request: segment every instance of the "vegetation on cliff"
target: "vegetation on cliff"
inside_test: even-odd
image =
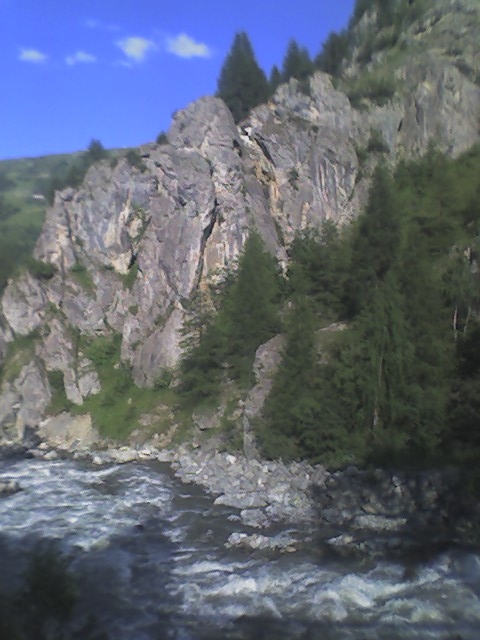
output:
[[[392,177],[382,166],[375,172],[366,209],[356,222],[341,234],[327,223],[319,236],[310,230],[297,236],[291,248],[291,261],[286,279],[279,288],[274,264],[267,261],[255,233],[246,245],[235,278],[231,276],[216,313],[184,361],[182,390],[196,402],[217,397],[221,381],[249,382],[239,374],[248,371],[256,347],[267,340],[280,326],[287,339],[283,359],[257,429],[264,454],[271,457],[302,458],[336,464],[375,461],[437,461],[450,457],[475,459],[479,451],[477,387],[479,383],[478,350],[480,333],[477,261],[480,214],[478,203],[480,152],[478,146],[455,162],[432,150],[419,161],[400,164]],[[342,331],[334,331],[327,328],[332,322],[345,324]]]
[[[203,318],[203,322],[198,321],[198,308],[193,310],[191,321],[186,324],[185,332],[188,336],[182,367],[182,381],[180,390],[189,405],[205,402],[214,403],[218,397],[224,371],[228,371],[228,376],[247,389],[252,381],[252,366],[256,350],[259,346],[280,331],[279,305],[281,298],[281,281],[278,267],[274,258],[267,253],[259,235],[253,231],[247,240],[235,272],[229,274],[217,297],[218,313]]]
[[[89,167],[95,162],[109,155],[98,140],[92,140],[85,152],[77,154],[67,154],[28,159],[0,161],[0,293],[3,289],[9,277],[20,267],[27,264],[35,269],[31,259],[34,246],[44,222],[46,205],[52,204],[55,192],[68,186],[77,187],[81,184]]]

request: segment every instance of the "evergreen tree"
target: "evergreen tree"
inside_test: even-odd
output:
[[[307,49],[298,45],[296,41],[292,39],[289,43],[283,62],[282,71],[282,78],[285,83],[292,78],[302,81],[306,80],[310,76],[313,71],[313,64],[311,60]]]
[[[197,345],[188,347],[181,362],[181,375],[180,390],[184,402],[188,407],[204,404],[215,403],[218,397],[224,371],[225,353],[226,345],[221,323],[218,318],[213,318],[202,329],[201,337]]]
[[[184,356],[181,365],[181,380],[180,389],[188,405],[217,400],[221,382],[227,375],[242,384],[250,383],[253,360],[257,348],[280,331],[279,310],[281,288],[277,262],[266,250],[260,237],[256,232],[252,232],[246,242],[235,274],[228,274],[226,283],[219,296],[218,310],[216,314],[200,299],[185,327]]]
[[[100,141],[96,139],[92,139],[87,149],[85,156],[85,163],[89,166],[93,163],[102,159],[108,157],[108,153],[105,149]]]
[[[314,303],[316,312],[327,320],[334,320],[344,315],[343,306],[343,289],[348,267],[347,245],[340,236],[335,225],[329,221],[324,221],[320,234],[310,229],[296,234],[290,249],[290,262],[288,272],[289,285],[292,291],[298,292],[302,291],[311,297]]]
[[[304,458],[336,466],[361,460],[364,454],[366,437],[358,418],[361,402],[358,382],[354,373],[354,341],[345,340],[344,332],[319,331],[319,321],[315,314],[312,299],[300,292],[294,298],[285,329],[286,343],[282,362],[274,378],[272,389],[265,403],[262,422],[257,425],[257,434],[263,452],[267,457]]]
[[[454,356],[455,342],[452,330],[451,317],[451,310],[445,299],[441,273],[434,265],[430,252],[430,242],[422,227],[411,221],[407,235],[401,263],[398,270],[400,286],[404,294],[404,311],[408,321],[409,329],[408,338],[414,349],[414,361],[411,372],[415,387],[415,399],[412,403],[411,424],[415,426],[418,437],[424,440],[426,446],[435,447],[438,437],[445,426],[446,412],[454,365]]]
[[[245,32],[240,32],[235,35],[232,47],[222,67],[217,84],[217,96],[223,99],[231,111],[236,122],[240,121],[246,117],[252,108],[268,100],[270,93],[269,83],[263,71],[257,63],[251,43]]]
[[[466,334],[462,334],[457,343],[457,358],[456,379],[453,386],[451,400],[448,413],[449,431],[445,438],[444,446],[450,457],[454,454],[456,458],[465,461],[474,461],[477,465],[480,451],[480,325],[476,322]]]
[[[269,80],[270,92],[273,96],[273,94],[283,81],[281,72],[275,64],[271,70]]]
[[[302,442],[308,431],[314,427],[319,410],[315,400],[314,385],[317,362],[315,339],[316,323],[310,299],[300,292],[296,296],[286,326],[286,344],[282,362],[275,377],[273,387],[264,407],[264,418],[258,432],[263,452],[268,457],[294,458],[312,454],[311,450],[305,449]]]
[[[349,53],[350,49],[350,40],[348,31],[344,30],[338,33],[336,32],[331,32],[324,43],[321,51],[315,58],[314,63],[316,68],[335,77],[339,77],[341,73],[342,65]]]
[[[383,443],[385,438],[400,443],[408,439],[407,429],[412,417],[412,402],[409,378],[412,368],[414,352],[409,340],[407,320],[404,314],[404,301],[394,274],[390,271],[384,281],[376,288],[371,302],[357,319],[352,330],[352,340],[357,346],[357,358],[355,364],[358,387],[360,391],[361,414],[357,416],[357,420],[362,423],[374,446]]]
[[[346,286],[345,297],[345,305],[349,316],[354,317],[372,297],[372,293],[398,258],[401,242],[401,229],[400,212],[392,177],[386,168],[379,165],[374,174],[365,211],[358,219],[353,235],[351,255],[351,272]]]
[[[253,231],[249,235],[239,260],[236,277],[226,296],[223,312],[228,349],[227,358],[232,368],[232,376],[237,379],[244,380],[251,375],[251,366],[257,348],[280,331],[279,307],[281,288],[277,261],[266,251],[262,240],[257,232]]]

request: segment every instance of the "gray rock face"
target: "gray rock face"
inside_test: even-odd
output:
[[[0,394],[0,428],[8,439],[18,441],[22,439],[25,427],[32,427],[38,425],[51,399],[51,392],[44,372],[37,362],[33,361],[23,366],[16,378],[11,382],[5,381],[2,386]]]
[[[16,280],[9,283],[1,299],[1,309],[9,330],[15,335],[26,336],[41,326],[45,319],[45,314],[47,299],[44,291],[39,281],[26,273]]]
[[[243,438],[244,452],[247,457],[252,458],[258,457],[258,453],[252,427],[252,421],[260,415],[266,399],[272,387],[273,382],[273,378],[281,362],[284,343],[284,336],[278,335],[259,347],[256,352],[253,369],[254,367],[255,384],[248,394],[243,407],[242,423],[243,429]]]
[[[219,98],[205,97],[175,114],[166,144],[140,147],[134,167],[125,156],[114,165],[104,160],[91,167],[81,188],[57,193],[34,252],[36,259],[53,265],[57,272],[49,279],[39,279],[27,274],[7,286],[0,304],[0,363],[5,357],[8,343],[16,337],[38,334],[36,350],[43,399],[50,393],[44,371],[62,371],[67,397],[77,405],[101,389],[93,364],[75,350],[74,334],[93,338],[115,332],[122,334],[121,358],[131,366],[136,384],[150,387],[166,368],[175,368],[181,354],[181,332],[187,302],[237,258],[251,227],[256,226],[270,251],[285,265],[288,246],[297,230],[320,226],[327,218],[341,225],[357,215],[366,197],[371,172],[381,156],[373,154],[361,168],[358,150],[366,148],[373,128],[379,132],[390,151],[382,160],[393,164],[399,157],[425,152],[430,141],[455,156],[479,139],[480,89],[471,74],[463,73],[456,58],[446,56],[446,43],[442,54],[405,55],[393,72],[400,88],[382,107],[369,102],[364,110],[354,109],[346,94],[334,87],[330,77],[320,72],[311,77],[306,87],[293,80],[279,88],[269,103],[258,107],[237,127],[226,105]],[[37,403],[24,398],[24,378],[3,386],[1,422],[19,414],[18,403],[32,407]],[[247,421],[256,415],[268,391],[268,371],[249,395],[243,414]],[[439,30],[443,17],[429,10],[425,30],[415,32],[415,24],[405,36],[412,44]],[[461,0],[460,8],[463,39],[479,11],[469,0]],[[476,65],[477,54],[472,47],[468,48],[468,65]],[[446,24],[450,50],[454,22]],[[42,400],[38,416],[48,404]],[[254,454],[253,442],[245,445]]]
[[[451,155],[456,156],[469,149],[473,141],[478,139],[478,125],[475,121],[479,114],[480,94],[480,87],[469,80],[451,63],[428,56],[422,60],[407,65],[403,70],[403,80],[406,84],[402,116],[398,123],[395,144],[398,152],[409,156],[425,152],[430,142],[434,141],[442,149]]]
[[[319,225],[325,218],[337,222],[352,214],[350,204],[354,189],[358,165],[355,143],[362,134],[362,127],[347,97],[333,88],[330,77],[319,72],[311,78],[309,96],[303,94],[296,79],[278,89],[271,102],[254,110],[243,127],[243,139],[253,161],[257,181],[261,185],[266,204],[279,230],[280,242],[290,242],[296,230]],[[258,194],[252,189],[252,201],[259,206]]]
[[[66,412],[41,422],[38,431],[39,436],[51,446],[61,449],[78,451],[84,449],[88,450],[94,445],[99,443],[100,437],[97,431],[93,427],[90,415],[73,416],[67,413]]]

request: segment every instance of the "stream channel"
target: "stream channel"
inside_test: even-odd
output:
[[[445,549],[426,559],[416,559],[414,569],[403,562],[384,559],[367,563],[353,559],[327,557],[316,548],[314,533],[305,550],[287,553],[230,549],[224,545],[232,532],[254,532],[242,523],[235,509],[213,504],[213,497],[194,485],[183,484],[174,477],[167,463],[134,463],[97,467],[85,462],[17,458],[0,461],[0,479],[15,479],[23,490],[0,500],[0,591],[18,581],[30,549],[42,539],[58,540],[78,584],[80,595],[74,612],[78,620],[93,614],[98,629],[111,640],[204,640],[289,639],[348,640],[403,639],[478,640],[480,636],[480,555],[465,549]],[[299,534],[292,525],[285,527],[285,535]]]

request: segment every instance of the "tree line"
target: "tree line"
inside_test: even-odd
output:
[[[294,38],[289,41],[281,67],[274,65],[268,76],[258,63],[248,35],[243,31],[236,34],[229,52],[222,66],[217,83],[217,95],[222,98],[230,109],[236,122],[243,120],[251,109],[269,100],[279,85],[295,77],[300,83],[300,89],[307,94],[309,90],[308,79],[317,69],[337,78],[341,77],[344,67],[350,59],[355,48],[359,46],[358,61],[367,64],[375,51],[394,46],[405,27],[418,17],[424,9],[425,0],[356,0],[354,11],[347,27],[343,30],[330,32],[318,53],[312,57],[307,48],[299,45]],[[355,41],[354,30],[367,11],[375,12],[375,20],[369,27],[361,44]]]

